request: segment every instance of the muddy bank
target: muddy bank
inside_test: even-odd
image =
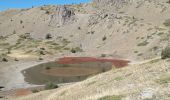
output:
[[[113,64],[116,68],[120,68],[126,66],[127,66],[130,61],[126,60],[112,59],[106,59],[100,58],[86,57],[63,57],[65,58],[60,58],[58,62],[62,64],[71,64],[83,62],[109,62]]]

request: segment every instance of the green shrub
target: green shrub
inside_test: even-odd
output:
[[[36,89],[32,90],[32,93],[35,93],[40,92]]]
[[[5,98],[2,96],[0,96],[0,98]]]
[[[76,53],[76,51],[73,47],[71,50],[72,53]]]
[[[52,35],[51,34],[47,34],[45,38],[47,39],[51,39],[52,37]]]
[[[101,54],[101,57],[106,57],[106,54]]]
[[[41,57],[39,57],[38,60],[45,60]]]
[[[8,59],[6,58],[2,58],[3,63],[4,62],[8,62]]]
[[[170,4],[170,0],[169,0],[166,2]]]
[[[165,22],[163,24],[168,27],[170,27],[170,19],[169,19],[165,20]]]
[[[74,47],[76,48],[72,48],[71,51],[72,53],[83,52],[83,50],[79,47]]]
[[[51,67],[47,66],[44,68],[47,70],[51,69]]]
[[[168,76],[163,76],[159,79],[155,81],[158,83],[161,84],[166,84],[170,83],[170,75],[166,75]]]
[[[150,43],[146,41],[144,41],[140,43],[136,46],[145,46]]]
[[[20,61],[16,58],[14,58],[14,61]]]
[[[54,89],[59,87],[59,86],[51,82],[50,82],[46,84],[45,87],[46,90]]]
[[[161,55],[162,60],[163,59],[170,58],[170,47],[166,47],[166,48],[162,50]]]
[[[101,39],[104,41],[108,38],[105,36]]]
[[[40,55],[45,55],[45,52],[42,50],[39,51]]]

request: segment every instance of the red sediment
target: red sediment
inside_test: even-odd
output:
[[[19,97],[20,96],[24,96],[28,95],[32,93],[29,89],[18,89],[20,90],[16,90],[14,94],[15,94],[15,96]]]
[[[60,58],[58,62],[58,63],[63,64],[74,64],[84,62],[111,62],[116,68],[120,68],[126,66],[127,66],[130,61],[125,60],[111,59],[105,59],[99,58],[85,57],[63,57],[65,58]]]

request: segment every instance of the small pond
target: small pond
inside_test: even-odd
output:
[[[65,58],[67,59],[63,58],[65,59],[61,59],[58,61],[45,63],[35,66],[32,67],[22,71],[23,76],[24,74],[25,80],[25,81],[31,84],[40,85],[46,84],[48,82],[53,82],[57,84],[64,83],[76,82],[84,80],[91,76],[108,71],[112,69],[114,63],[109,60],[110,61],[106,61],[99,59],[101,60],[95,60],[91,58],[84,58],[80,60],[76,58]],[[124,63],[127,63],[125,60]],[[127,64],[122,64],[125,65]],[[117,62],[116,63],[117,65]]]

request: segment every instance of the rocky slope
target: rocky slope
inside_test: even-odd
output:
[[[37,54],[40,50],[37,48],[45,48],[47,54],[65,55],[92,56],[97,56],[99,57],[103,54],[109,57],[121,57],[121,58],[137,60],[148,59],[159,55],[162,48],[167,45],[168,41],[169,28],[163,24],[169,18],[170,14],[169,15],[170,10],[169,3],[167,3],[167,0],[139,0],[135,1],[127,0],[94,0],[93,2],[86,4],[75,5],[55,6],[45,6],[28,9],[15,9],[6,11],[0,13],[0,36],[4,39],[1,43],[0,49],[2,53],[6,53],[8,50],[12,53],[19,52],[23,52],[23,51],[27,54]],[[78,52],[74,54],[71,51],[73,49]],[[46,39],[50,33],[51,39]]]

